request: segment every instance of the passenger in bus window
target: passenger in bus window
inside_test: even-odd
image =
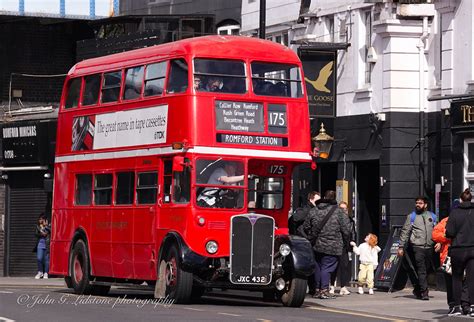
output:
[[[197,90],[202,90],[202,85],[201,78],[198,76],[194,76],[194,89]]]
[[[235,93],[239,94],[247,92],[246,91],[245,80],[244,78],[232,77],[226,77],[225,82],[221,91],[227,93]]]
[[[222,90],[223,86],[223,80],[219,77],[209,77],[205,88],[206,91],[215,92],[219,92]]]

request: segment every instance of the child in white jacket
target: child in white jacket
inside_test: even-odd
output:
[[[360,294],[364,294],[363,285],[367,284],[369,290],[368,294],[373,295],[374,293],[373,289],[374,285],[374,271],[378,264],[378,254],[381,250],[381,248],[377,246],[378,240],[377,236],[373,234],[368,234],[365,239],[365,243],[364,241],[358,248],[355,242],[350,243],[353,248],[353,252],[359,256],[359,260],[360,262],[358,280],[359,284],[358,293]]]

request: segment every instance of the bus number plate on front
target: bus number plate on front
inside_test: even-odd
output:
[[[270,174],[274,174],[281,175],[286,174],[286,166],[282,165],[277,165],[273,164],[275,165],[271,165],[268,167],[268,171]]]
[[[264,285],[268,284],[269,278],[268,276],[261,276],[241,275],[237,275],[235,279],[233,278],[234,283],[241,284],[264,284]]]

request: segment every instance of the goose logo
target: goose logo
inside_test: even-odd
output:
[[[316,80],[311,80],[305,77],[305,80],[309,83],[318,91],[327,93],[331,93],[331,90],[326,87],[329,78],[332,74],[333,70],[333,66],[334,62],[332,61],[328,63],[319,71],[319,74]]]

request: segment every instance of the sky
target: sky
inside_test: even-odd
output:
[[[25,14],[30,15],[34,14],[43,15],[60,15],[60,0],[22,0],[24,2],[24,8]],[[89,16],[90,12],[90,0],[65,0],[65,4],[66,16]],[[98,17],[110,16],[113,6],[113,0],[95,0],[95,15]],[[19,6],[20,0],[0,0],[0,14],[7,12],[17,14],[19,13]]]

